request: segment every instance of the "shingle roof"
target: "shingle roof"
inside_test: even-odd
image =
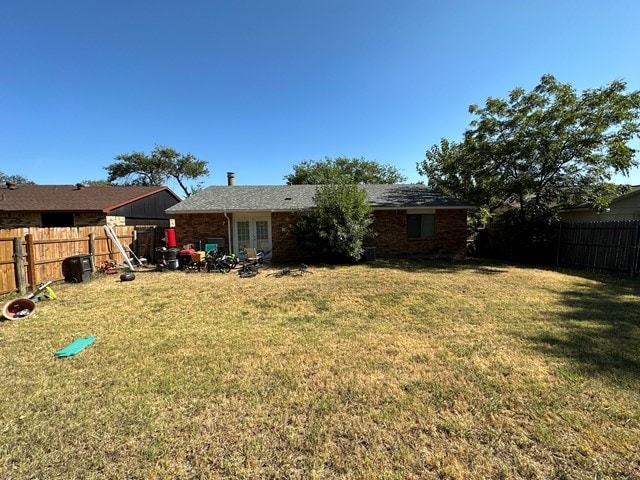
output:
[[[288,211],[313,208],[314,204],[313,198],[318,186],[312,185],[245,186],[212,186],[194,194],[165,211],[170,214],[183,213],[197,213],[231,211]],[[370,203],[374,209],[437,208],[453,207],[460,208],[470,208],[469,205],[457,199],[439,194],[421,184],[409,184],[375,185],[363,185]]]
[[[640,185],[632,185],[627,192],[618,196],[609,199],[611,204],[613,204],[617,202],[640,194]],[[582,204],[569,207],[561,209],[563,212],[593,210],[596,210],[592,203],[582,203]]]
[[[167,191],[179,200],[178,196],[167,187],[149,186],[93,186],[79,188],[75,185],[33,185],[21,184],[12,189],[4,186],[0,190],[0,211],[8,212],[55,211],[62,211],[87,212],[98,211],[106,213],[127,204],[162,191]]]
[[[404,184],[382,185],[371,184],[364,186],[366,192],[369,200],[373,208],[385,208],[389,209],[400,208],[441,208],[445,207],[456,208],[472,208],[469,204],[459,199],[441,194],[422,184]]]

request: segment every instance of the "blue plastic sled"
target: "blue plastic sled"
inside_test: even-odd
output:
[[[75,355],[83,350],[97,339],[93,336],[86,336],[88,337],[80,338],[75,340],[70,344],[62,349],[54,353],[54,355],[59,358],[71,356]]]

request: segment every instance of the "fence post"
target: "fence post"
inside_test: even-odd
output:
[[[635,227],[633,245],[633,262],[631,266],[631,273],[632,277],[638,276],[638,267],[640,248],[640,237],[639,233],[640,227],[640,222],[635,222]]]
[[[27,264],[27,281],[28,285],[34,288],[37,283],[35,265],[36,259],[34,239],[32,234],[26,234],[25,237],[26,246],[28,263]]]
[[[24,272],[24,255],[22,241],[21,237],[14,237],[13,244],[13,249],[14,265],[17,288],[20,295],[24,295],[26,292],[26,286]]]
[[[89,233],[89,247],[88,252],[90,256],[92,271],[95,271],[95,257],[94,259],[95,251],[95,236],[93,232]]]
[[[561,241],[562,239],[562,224],[560,221],[558,228],[557,240],[556,259],[556,266],[558,266],[560,262]]]

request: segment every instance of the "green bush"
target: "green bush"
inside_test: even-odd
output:
[[[359,261],[364,254],[364,240],[373,235],[371,228],[373,221],[373,214],[364,190],[357,185],[346,183],[320,185],[314,198],[315,208],[311,210],[298,212],[297,222],[293,226],[293,232],[299,244],[330,261]]]

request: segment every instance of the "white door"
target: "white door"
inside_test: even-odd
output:
[[[269,218],[257,218],[247,217],[234,220],[234,237],[235,253],[241,256],[246,248],[254,248],[258,251],[263,251],[268,259],[271,257],[271,227]]]

